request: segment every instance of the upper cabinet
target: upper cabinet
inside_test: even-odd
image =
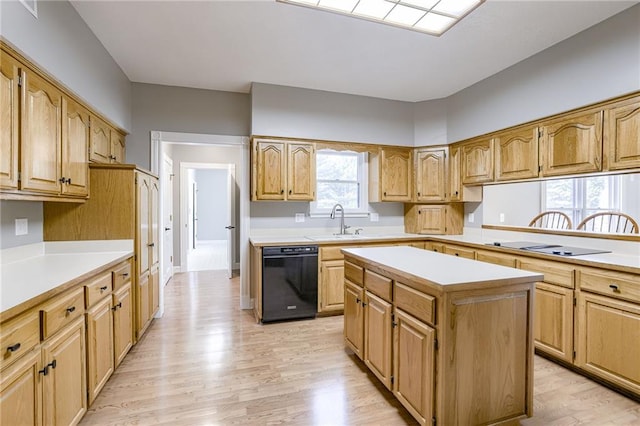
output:
[[[541,164],[541,176],[556,176],[580,173],[595,172],[602,170],[603,110],[596,111],[592,111],[566,116],[542,125],[541,148],[540,160]]]
[[[0,54],[0,121],[2,124],[0,127],[0,149],[2,154],[0,157],[0,186],[3,188],[14,189],[18,189],[18,155],[19,133],[19,99],[20,95],[19,80],[21,73],[18,62],[3,51]]]
[[[62,186],[62,193],[77,196],[87,196],[89,191],[88,155],[89,131],[89,113],[84,107],[71,99],[63,98],[62,111],[63,122],[62,125],[62,163],[61,165],[62,175],[65,180]]]
[[[494,177],[493,150],[493,138],[479,138],[479,139],[466,143],[462,145],[462,154],[461,158],[462,168],[462,183],[466,185],[472,184],[476,184],[493,181]]]
[[[125,155],[126,151],[125,146],[125,136],[113,129],[111,129],[110,134],[111,156],[111,162],[121,164],[125,163]]]
[[[447,200],[447,155],[448,147],[439,147],[437,148],[425,148],[415,150],[415,201],[420,202],[441,202]]]
[[[254,139],[252,153],[253,157],[252,164],[252,200],[279,200],[312,201],[315,197],[315,147],[313,143],[293,142],[285,142],[280,140]]]
[[[369,186],[369,201],[374,202],[385,201],[410,202],[412,198],[413,174],[413,149],[409,148],[393,147],[380,147],[377,153],[371,153],[370,157]]]
[[[124,136],[112,128],[102,120],[94,116],[91,117],[90,148],[90,161],[98,163],[116,163],[120,164],[124,163],[125,157],[125,147]]]
[[[538,126],[528,126],[518,129],[498,134],[494,137],[495,157],[495,177],[496,181],[505,181],[519,179],[537,178],[539,169],[538,158]]]
[[[606,168],[609,170],[616,170],[634,168],[640,168],[640,95],[636,97],[617,103],[608,108],[605,113],[605,124],[606,122],[605,135],[604,151],[606,158]]]
[[[448,168],[449,166],[448,183],[449,201],[454,202],[478,202],[482,201],[482,186],[474,186],[466,187],[462,185],[462,145],[458,144],[449,146],[449,157]]]

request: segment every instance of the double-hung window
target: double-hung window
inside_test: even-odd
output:
[[[366,153],[362,153],[350,151],[337,151],[326,149],[316,151],[316,201],[311,203],[311,215],[324,215],[329,214],[335,204],[341,204],[345,210],[346,215],[364,215],[368,214],[367,181],[367,160]]]

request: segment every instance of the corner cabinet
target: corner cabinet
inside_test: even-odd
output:
[[[499,134],[494,137],[495,155],[495,177],[496,181],[507,181],[511,180],[537,178],[539,170],[538,157],[538,139],[539,135],[538,126],[526,127]]]
[[[380,147],[377,152],[370,153],[369,164],[369,202],[375,202],[386,201],[409,202],[413,199],[413,150],[409,148],[402,148]]]
[[[252,153],[252,200],[311,201],[315,200],[315,147],[314,143],[292,142],[287,142],[279,140],[254,139]]]
[[[636,168],[640,168],[640,96],[636,97],[617,103],[605,111],[605,136],[604,145],[606,161],[605,166],[607,170],[619,170]]]
[[[448,187],[447,174],[447,154],[448,148],[444,147],[442,148],[433,148],[417,149],[414,154],[415,158],[415,192],[414,200],[418,202],[443,202],[447,200],[447,191]]]
[[[603,110],[598,110],[567,116],[542,126],[541,149],[540,159],[541,167],[541,176],[545,177],[601,171],[602,167]]]

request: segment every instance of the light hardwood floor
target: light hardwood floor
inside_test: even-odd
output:
[[[265,325],[256,324],[251,313],[239,309],[239,279],[226,280],[223,270],[176,274],[166,288],[165,317],[154,321],[144,338],[134,348],[107,384],[82,421],[82,425],[181,425],[253,424],[339,425],[354,424],[379,425],[414,425],[414,421],[402,407],[343,345],[341,316]],[[593,424],[640,425],[640,404],[537,356],[535,362],[535,394],[534,417],[523,421],[522,425],[552,425]]]

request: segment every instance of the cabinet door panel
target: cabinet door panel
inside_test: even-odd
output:
[[[433,414],[435,374],[435,330],[400,310],[395,309],[395,316],[396,326],[394,330],[394,376],[393,393],[399,400],[421,424],[426,424],[431,421]]]
[[[67,195],[80,196],[88,196],[89,173],[88,166],[89,126],[89,114],[85,109],[75,102],[67,98],[63,98],[63,107],[62,114],[63,118],[62,133],[62,165],[61,174],[65,181],[62,185],[62,193]]]
[[[91,405],[114,371],[113,344],[113,324],[111,307],[112,298],[108,296],[90,310],[87,314],[87,336],[88,356],[87,360],[88,366],[88,385],[89,405]]]
[[[120,163],[120,164],[125,162],[125,138],[119,133],[111,128],[110,136],[111,154],[112,157],[111,160],[112,163]]]
[[[603,110],[578,116],[573,116],[543,127],[542,150],[542,176],[551,176],[600,171],[602,167],[601,160],[602,154]]]
[[[0,425],[13,425],[36,426],[42,424],[42,400],[41,375],[39,371],[41,367],[41,353],[39,348],[22,357],[18,362],[2,370],[0,377]]]
[[[315,182],[316,178],[315,163],[315,150],[313,144],[297,144],[289,143],[287,146],[287,163],[288,177],[287,181],[288,187],[287,199],[291,200],[312,201],[315,197]]]
[[[423,234],[446,234],[446,214],[447,208],[443,205],[438,205],[436,206],[420,206],[418,209],[418,220],[419,222],[418,233]]]
[[[462,184],[474,184],[493,181],[494,177],[493,150],[493,139],[486,139],[462,144]]]
[[[0,152],[2,152],[2,156],[0,156],[0,188],[17,189],[18,185],[18,175],[19,113],[19,103],[20,89],[18,85],[18,79],[20,75],[20,64],[3,51],[0,55],[0,122],[3,124],[0,127]]]
[[[344,311],[344,337],[347,344],[361,360],[363,357],[363,341],[364,337],[363,322],[363,288],[347,280],[345,280]]]
[[[150,307],[151,305],[149,301],[151,296],[150,281],[150,273],[140,276],[136,297],[137,301],[137,336],[139,339],[146,328],[150,320],[151,316]]]
[[[419,150],[416,154],[416,201],[445,201],[447,184],[446,179],[446,155],[447,149],[437,149]]]
[[[159,306],[159,277],[159,265],[157,264],[154,266],[152,266],[150,276],[150,296],[149,300],[150,306],[150,319],[158,312]]]
[[[412,183],[413,179],[412,170],[412,152],[409,150],[383,148],[381,151],[381,174],[380,178],[381,186],[381,201],[410,201],[412,197]]]
[[[150,178],[149,185],[149,233],[150,231],[149,240],[150,248],[149,259],[150,267],[159,263],[159,222],[158,214],[159,192],[159,185],[158,180],[154,178]]]
[[[255,162],[254,177],[255,187],[254,191],[256,199],[261,200],[284,200],[285,196],[284,192],[286,175],[285,152],[285,144],[280,142],[257,141],[255,151],[256,158]]]
[[[321,261],[320,280],[321,286],[320,291],[319,312],[323,312],[341,310],[344,308],[344,260],[333,260],[329,261]]]
[[[137,229],[136,227],[138,245],[137,250],[139,257],[138,263],[139,267],[137,273],[141,275],[148,272],[150,267],[150,255],[149,244],[151,243],[150,216],[150,212],[151,186],[150,179],[147,175],[140,173],[136,173],[137,185]]]
[[[558,286],[542,283],[536,283],[535,308],[533,320],[535,347],[539,350],[569,363],[573,362],[573,328],[574,324],[573,305],[573,290]]]
[[[52,85],[32,72],[25,72],[24,102],[22,106],[21,179],[21,189],[54,194],[60,193],[61,135],[61,111],[62,93]]]
[[[607,111],[606,121],[607,123],[608,169],[615,170],[640,167],[640,98],[636,98],[630,101],[626,102]]]
[[[391,317],[392,309],[391,304],[366,291],[365,294],[365,307],[364,311],[365,331],[365,342],[364,359],[365,363],[370,369],[381,381],[387,389],[391,389],[391,383],[392,365],[391,352],[392,336]]]
[[[132,330],[133,328],[133,312],[131,288],[131,283],[128,283],[113,295],[114,317],[113,315],[114,327],[114,349],[115,367],[119,366],[122,361],[132,346],[133,342]]]
[[[532,127],[510,132],[496,136],[495,141],[495,164],[496,168],[495,172],[497,181],[504,181],[516,179],[525,179],[538,177],[538,127]]]
[[[101,120],[94,116],[91,116],[90,147],[91,145],[90,156],[90,160],[94,162],[103,163],[110,163],[112,160],[111,150],[110,129],[108,125]]]

